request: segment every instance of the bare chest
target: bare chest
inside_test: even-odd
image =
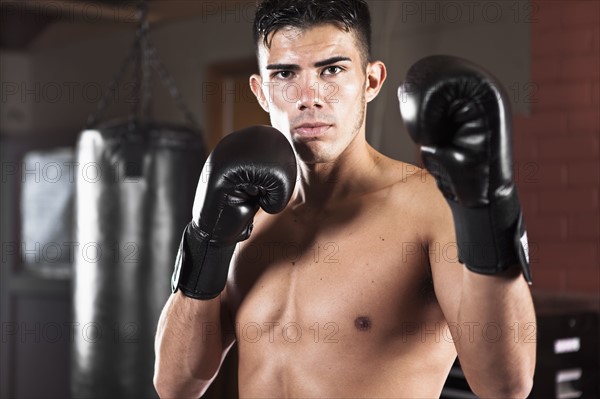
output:
[[[271,223],[258,223],[251,239],[241,245],[236,256],[229,282],[231,305],[235,318],[238,340],[242,339],[284,344],[304,342],[319,343],[345,343],[358,339],[373,343],[401,335],[404,329],[426,318],[436,303],[433,296],[427,258],[414,228],[408,224],[404,227],[396,220],[392,223],[387,216],[363,211],[354,215],[345,215],[339,220],[334,217],[316,225],[301,224],[291,215],[284,215]]]

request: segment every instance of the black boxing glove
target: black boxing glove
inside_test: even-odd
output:
[[[438,186],[448,202],[453,215],[460,261],[472,272],[491,275],[499,273],[514,265],[520,265],[525,279],[531,283],[525,226],[516,188],[512,177],[511,130],[511,115],[507,98],[499,82],[487,72],[473,63],[456,57],[438,55],[424,58],[416,63],[409,69],[404,83],[399,87],[398,94],[402,117],[412,139],[419,145],[424,165],[435,178]]]
[[[237,242],[247,239],[250,235],[253,225],[253,219],[260,206],[268,213],[277,213],[283,210],[291,197],[296,181],[297,167],[293,149],[283,134],[274,128],[266,126],[254,126],[227,135],[217,145],[205,163],[196,192],[191,221],[185,228],[177,256],[172,279],[172,292],[179,290],[187,296],[198,299],[209,299],[217,297],[225,287],[230,262]]]

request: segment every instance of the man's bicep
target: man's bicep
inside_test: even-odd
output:
[[[226,350],[235,342],[235,323],[230,300],[228,296],[229,283],[225,288],[220,295],[221,306],[220,307],[220,314],[221,330],[223,341],[223,349]]]
[[[445,317],[448,322],[455,322],[457,319],[461,296],[464,268],[458,260],[458,253],[454,231],[454,227],[450,211],[443,209],[439,215],[438,222],[434,224],[429,244],[430,248],[435,248],[435,251],[429,251],[429,258],[436,297]]]

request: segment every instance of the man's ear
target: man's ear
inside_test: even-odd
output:
[[[378,94],[387,76],[386,68],[384,63],[380,61],[374,61],[367,64],[366,79],[365,98],[367,102],[372,101]]]
[[[260,105],[265,112],[269,113],[269,105],[266,97],[262,89],[262,80],[261,76],[257,74],[252,74],[249,80],[250,87],[253,93],[257,99]]]

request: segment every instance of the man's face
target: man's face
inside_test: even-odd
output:
[[[270,114],[271,124],[290,138],[301,160],[308,164],[334,161],[348,147],[359,134],[364,134],[366,103],[377,95],[370,90],[369,74],[371,63],[364,69],[361,54],[353,33],[344,31],[328,23],[305,30],[294,28],[281,29],[272,36],[270,49],[259,44],[259,59],[260,75],[251,76],[251,86],[263,108]]]

